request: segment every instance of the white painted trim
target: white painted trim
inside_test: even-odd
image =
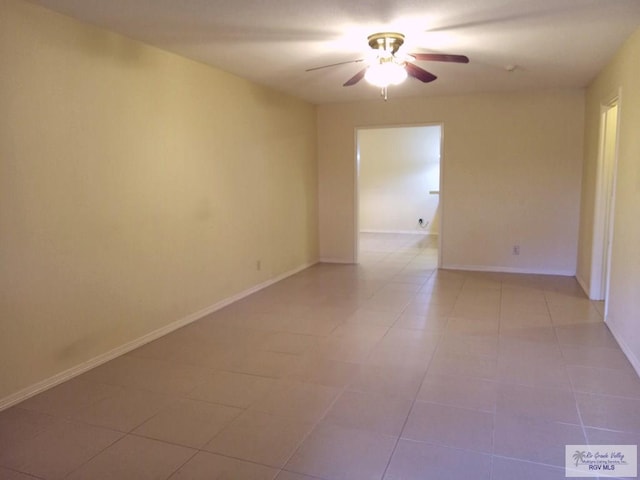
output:
[[[423,231],[409,230],[370,230],[361,230],[360,233],[386,234],[405,234],[416,235],[427,236],[425,235],[437,237],[439,233],[431,233],[427,231],[421,230]]]
[[[351,260],[347,260],[339,258],[336,258],[324,257],[319,259],[319,263],[340,264],[354,264],[357,263]]]
[[[380,125],[355,126],[353,139],[354,143],[354,216],[353,228],[354,258],[353,262],[326,260],[327,263],[359,263],[359,242],[358,235],[360,231],[359,224],[359,200],[360,196],[359,189],[359,139],[358,134],[359,130],[368,130],[398,128],[429,127],[440,127],[440,157],[439,161],[440,175],[439,189],[440,195],[440,199],[436,216],[439,216],[439,230],[443,232],[443,197],[442,193],[443,189],[444,139],[444,121],[439,122],[417,123]],[[442,236],[438,235],[438,269],[442,264]]]
[[[608,303],[611,245],[613,233],[613,226],[618,156],[619,152],[619,128],[621,116],[621,100],[622,92],[620,87],[617,91],[608,96],[606,100],[601,102],[599,117],[600,121],[594,211],[592,235],[592,249],[590,269],[590,283],[588,297],[593,300],[605,300],[605,312]],[[608,113],[612,108],[616,108],[616,123],[613,158],[610,165],[608,161],[607,150],[607,134],[611,133],[608,124]]]
[[[0,411],[8,408],[42,392],[71,379],[83,373],[153,341],[246,297],[310,267],[319,262],[311,262],[303,265],[220,301],[199,311],[193,313],[151,332],[82,363],[23,389],[0,400]]]
[[[439,268],[453,270],[471,271],[484,272],[507,273],[525,274],[548,275],[553,275],[575,277],[575,271],[563,270],[555,270],[535,269],[519,268],[496,266],[468,265],[452,265],[446,264]]]
[[[439,222],[438,225],[438,230],[444,234],[445,221],[443,212],[445,203],[447,197],[446,192],[446,187],[444,183],[446,163],[445,160],[445,126],[444,122],[440,122],[440,149],[439,172],[439,199],[436,214]],[[438,235],[438,241],[437,254],[438,252],[437,264],[438,268],[441,268],[443,263],[443,244],[444,240],[443,235]]]
[[[617,334],[611,323],[607,322],[607,320],[605,317],[605,323],[614,337],[623,352],[627,358],[638,375],[640,377],[640,360],[635,354],[632,348],[628,346],[624,340],[622,335]]]
[[[353,263],[359,263],[360,253],[359,230],[360,232],[360,220],[359,216],[360,194],[359,190],[360,182],[359,178],[360,172],[360,153],[359,130],[356,126],[353,131],[354,153],[355,153],[353,167],[353,216],[354,220],[353,225],[353,239],[352,237],[354,251],[353,258]]]

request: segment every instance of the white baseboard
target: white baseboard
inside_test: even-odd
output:
[[[496,266],[468,265],[444,264],[439,268],[444,269],[483,272],[506,273],[526,274],[547,275],[553,275],[575,277],[575,271],[546,269],[524,268],[520,268]]]
[[[94,368],[142,346],[204,317],[233,303],[312,266],[319,262],[313,262],[301,266],[218,302],[201,310],[188,315],[180,319],[95,357],[91,359],[23,389],[0,400],[0,411],[6,409],[27,399],[73,378]]]
[[[438,236],[438,233],[429,232],[428,230],[360,230],[359,234],[360,233],[383,234],[401,234],[405,235],[408,234],[419,235],[423,235]]]
[[[319,263],[325,263],[344,264],[352,264],[356,263],[352,260],[347,260],[339,258],[338,258],[323,257],[319,259]]]
[[[605,320],[605,324],[606,323],[610,331],[619,345],[621,349],[627,358],[638,375],[640,377],[640,360],[635,354],[632,349],[628,346],[624,340],[622,335],[617,334],[616,329],[611,327],[615,326]]]

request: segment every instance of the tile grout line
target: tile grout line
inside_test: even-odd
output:
[[[284,462],[277,475],[285,471],[286,466],[289,462],[298,452],[304,443],[311,434],[322,422],[341,396],[347,391],[351,382],[347,382],[341,389],[340,393],[338,394],[324,412],[322,416],[314,425],[301,440],[296,448],[288,457]],[[386,332],[376,344],[377,345],[387,336],[389,332],[397,322],[408,305],[409,301],[398,314],[392,324],[388,326]],[[381,477],[382,478],[385,474],[392,456],[398,443],[401,435],[399,434],[384,471]],[[377,291],[379,291],[391,282],[390,280],[386,280]],[[415,401],[415,397],[405,419],[405,424],[412,407]],[[429,279],[434,273],[433,271],[429,276]],[[315,477],[320,479],[322,477]],[[337,328],[336,326],[333,331]]]
[[[443,336],[439,335],[435,350],[430,358],[429,362],[420,382],[420,386],[413,399],[411,404],[396,440],[380,480],[383,480],[388,471],[401,439],[402,439],[402,433],[406,427],[407,423],[416,403],[421,388],[428,374],[430,365],[439,348],[440,344],[443,340]],[[459,297],[466,279],[465,279],[456,296],[456,302]],[[430,278],[435,274],[435,270],[430,276]]]
[[[383,479],[387,472],[391,463],[394,454],[401,439],[401,436],[413,408],[417,400],[419,389],[417,390],[414,397],[412,400],[411,405],[406,414],[404,421],[395,441],[387,462],[380,478]],[[385,337],[397,322],[408,306],[410,302],[408,302],[400,312],[393,324],[388,329]],[[437,350],[437,346],[443,337],[439,336],[437,345],[429,361],[429,364],[433,358],[433,356]],[[428,365],[421,379],[420,386],[423,383],[428,371]],[[425,285],[434,274],[436,270],[433,270],[425,283]],[[417,296],[417,291],[413,296]]]
[[[556,344],[559,352],[564,364],[563,367],[567,375],[570,385],[576,411],[584,440],[588,446],[589,442],[584,422],[581,411],[579,407],[576,393],[575,386],[570,375],[566,366],[566,360],[565,355],[562,350],[560,340],[557,332],[556,325],[554,324],[548,299],[547,300],[546,289],[545,292],[545,302],[550,319],[551,317],[552,326],[556,340]]]
[[[491,447],[490,469],[489,478],[493,478],[494,470],[496,431],[496,424],[498,405],[498,388],[496,385],[496,402],[494,406],[492,430]],[[503,296],[504,282],[500,281],[500,294],[498,312],[498,342],[497,347],[496,370],[500,355],[502,320],[502,312]],[[499,385],[500,381],[496,383]]]

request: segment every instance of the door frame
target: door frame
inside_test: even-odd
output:
[[[438,247],[437,268],[441,268],[442,264],[442,253],[444,225],[445,223],[443,206],[445,201],[444,175],[445,166],[444,143],[445,127],[444,122],[428,122],[430,123],[407,124],[375,125],[359,126],[354,129],[354,143],[355,147],[354,158],[354,190],[355,194],[354,205],[354,230],[353,234],[354,244],[354,263],[359,264],[359,235],[360,231],[359,206],[360,200],[359,183],[359,168],[360,158],[359,131],[366,130],[401,128],[430,127],[440,127],[440,140],[439,151],[440,155],[439,168],[439,198],[437,210],[437,215],[439,219]]]
[[[608,305],[610,272],[615,210],[615,198],[619,149],[619,133],[621,102],[621,92],[620,89],[601,103],[599,119],[600,123],[594,213],[590,290],[589,295],[592,300],[605,300],[604,318],[606,322]],[[615,107],[615,130],[611,131],[609,120],[609,113]],[[615,135],[613,143],[613,155],[609,154],[607,147],[609,135]]]

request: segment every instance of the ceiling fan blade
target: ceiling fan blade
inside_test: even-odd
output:
[[[437,77],[431,73],[411,63],[407,62],[405,65],[406,70],[408,75],[413,77],[425,83],[433,81],[437,79]]]
[[[353,60],[335,63],[316,67],[310,68],[304,71],[309,72],[332,67],[348,64],[355,63],[363,62],[365,60],[363,59],[355,59],[357,60]]]
[[[346,82],[342,85],[345,86],[350,86],[354,85],[364,78],[367,68],[365,68],[360,71]]]
[[[469,63],[469,58],[463,55],[440,54],[434,53],[411,53],[411,56],[415,57],[417,60],[430,61],[452,62],[455,63]]]

